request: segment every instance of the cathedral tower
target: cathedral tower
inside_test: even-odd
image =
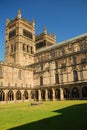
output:
[[[11,20],[11,21],[8,19],[6,19],[6,26],[5,41],[5,62],[9,63],[22,65],[25,66],[33,63],[33,58],[35,42],[35,24],[33,19],[31,22],[30,22],[22,18],[20,10],[19,9],[17,16],[17,18]]]

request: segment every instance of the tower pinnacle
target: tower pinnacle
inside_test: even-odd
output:
[[[44,32],[44,34],[47,34],[47,30],[45,25],[43,30]]]
[[[21,16],[21,11],[19,9],[18,12],[17,18],[19,18],[20,20]]]

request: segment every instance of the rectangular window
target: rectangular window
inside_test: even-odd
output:
[[[59,75],[57,74],[55,74],[55,83],[58,84],[59,84]]]
[[[42,41],[43,42],[40,42],[36,44],[36,50],[42,47],[45,47],[46,46],[46,42]]]
[[[85,64],[86,62],[86,58],[82,58],[81,60],[81,64]]]
[[[9,32],[9,39],[15,36],[16,34],[16,30],[11,30],[13,31]]]
[[[76,57],[74,55],[72,58],[72,65],[76,65]]]
[[[23,30],[23,35],[31,39],[33,38],[32,33],[24,29]]]
[[[43,65],[41,63],[41,70],[43,70]]]
[[[43,76],[40,76],[40,85],[43,85]]]
[[[18,73],[18,77],[21,81],[21,70],[20,69]]]
[[[58,61],[55,61],[55,69],[58,69]]]
[[[4,77],[3,76],[2,69],[0,67],[0,78]]]

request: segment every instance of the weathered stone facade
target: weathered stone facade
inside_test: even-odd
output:
[[[75,99],[87,99],[87,34],[84,34],[79,36],[60,43],[56,44],[56,38],[55,34],[48,34],[45,26],[43,31],[44,32],[40,34],[35,36],[35,24],[33,19],[32,22],[28,22],[28,21],[22,18],[21,13],[19,10],[18,13],[17,18],[14,19],[10,21],[7,18],[6,23],[5,45],[5,60],[4,62],[0,62],[0,101],[4,101],[6,102],[11,101],[15,101],[44,100],[54,100]]]

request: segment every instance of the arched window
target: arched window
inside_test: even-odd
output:
[[[55,97],[56,99],[60,99],[60,91],[61,90],[57,89],[55,91]]]
[[[50,88],[48,91],[48,99],[51,100],[53,99],[53,92]]]
[[[44,100],[45,100],[45,90],[42,90],[41,93],[41,99]]]
[[[5,94],[1,89],[0,91],[0,101],[4,101],[5,99]]]
[[[38,100],[39,96],[38,90],[36,90],[35,93],[35,99]]]
[[[78,73],[75,69],[73,72],[73,75],[74,81],[78,81]]]
[[[57,74],[55,74],[55,83],[58,84],[59,84],[59,75]]]
[[[40,85],[43,85],[43,76],[40,76]]]
[[[21,92],[18,90],[16,93],[16,98],[17,100],[21,100]]]
[[[63,49],[61,53],[63,57],[65,54],[65,50]]]
[[[82,90],[82,95],[83,97],[87,97],[87,87],[83,87]]]
[[[64,98],[69,99],[69,95],[70,93],[69,89],[65,88],[64,91]]]
[[[58,69],[58,61],[55,61],[55,69]]]
[[[11,89],[8,93],[8,101],[10,101],[14,100],[14,94],[12,90]]]
[[[72,58],[72,65],[76,65],[76,57],[74,55]]]
[[[23,95],[24,97],[24,99],[28,99],[28,92],[29,91],[25,90]]]
[[[72,98],[79,98],[79,91],[75,86],[72,90]]]

